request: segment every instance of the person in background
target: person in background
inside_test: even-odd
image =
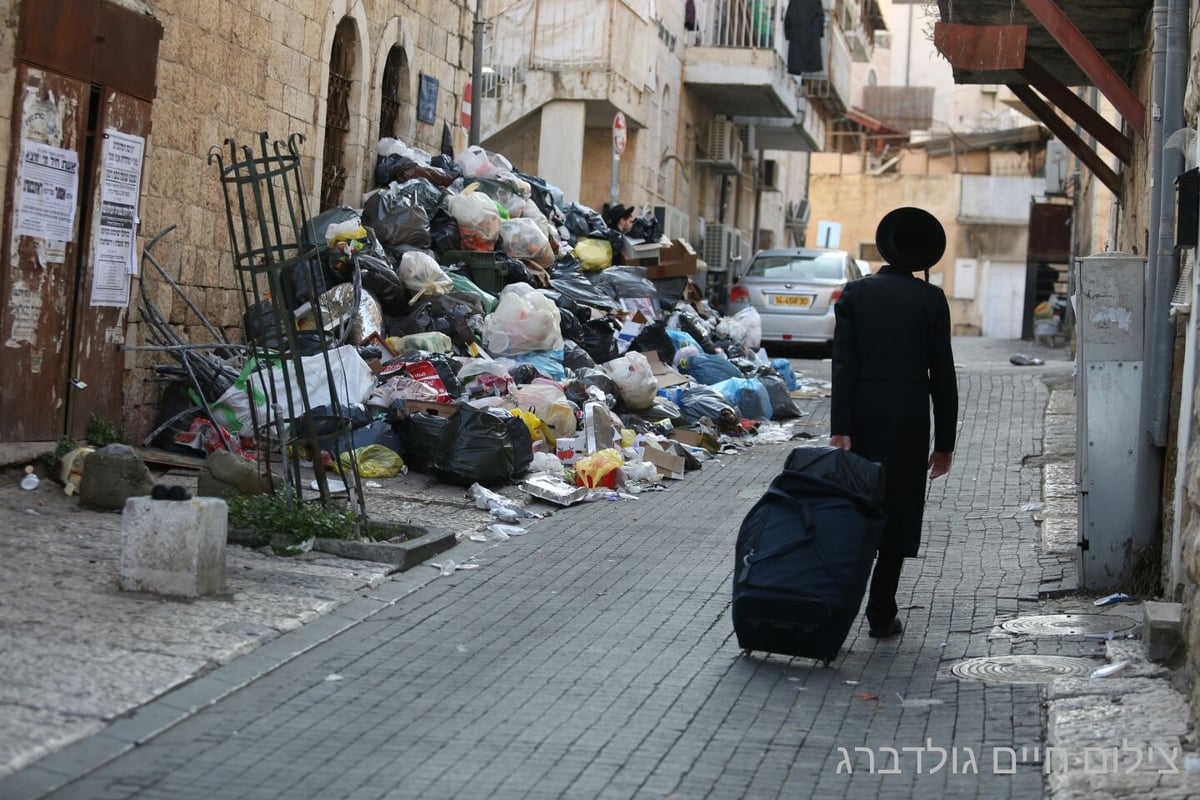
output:
[[[634,213],[634,208],[625,206],[621,204],[617,204],[612,206],[606,206],[604,212],[603,216],[608,227],[618,231],[623,234],[627,234],[633,227]]]
[[[866,614],[872,639],[899,635],[904,627],[897,615],[896,593],[904,559],[919,554],[927,480],[947,474],[952,466],[958,410],[958,399],[948,303],[942,290],[913,274],[931,268],[943,255],[946,242],[943,226],[923,209],[904,207],[889,212],[878,225],[876,243],[886,262],[872,276],[848,283],[836,305],[832,367],[831,444],[884,465],[886,524],[871,577]],[[933,441],[930,449],[930,401],[933,407]]]

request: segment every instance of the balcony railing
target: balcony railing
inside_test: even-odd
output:
[[[589,2],[578,0],[483,0],[483,15],[486,21],[481,96],[502,99],[511,94],[512,87],[522,82],[527,71],[560,72],[607,72],[639,88],[653,88],[656,33],[649,16],[650,0],[604,0]]]
[[[787,42],[783,34],[783,16],[786,10],[786,2],[774,0],[702,0],[696,4],[697,10],[698,46],[714,47],[775,49],[784,60],[787,55]]]

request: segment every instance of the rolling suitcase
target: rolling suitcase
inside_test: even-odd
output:
[[[883,466],[846,451],[830,447],[800,447],[791,451],[783,471],[744,518],[737,536],[732,608],[733,624],[740,648],[748,652],[760,651],[832,661],[837,655],[858,613],[883,529]]]

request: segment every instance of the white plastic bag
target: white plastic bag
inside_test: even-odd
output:
[[[562,388],[553,382],[542,379],[535,379],[532,383],[517,386],[515,393],[518,408],[531,412],[548,426],[556,438],[573,435],[577,430],[577,422],[573,408],[566,398]]]
[[[251,402],[247,389],[253,392],[259,425],[269,424],[275,418],[271,407],[272,397],[276,398],[284,413],[288,414],[286,380],[290,379],[296,414],[300,415],[304,411],[299,406],[299,383],[293,362],[289,361],[273,365],[270,373],[264,368],[257,369],[228,389],[212,407],[218,422],[234,433],[252,425]],[[359,356],[355,346],[347,345],[328,352],[330,370],[342,408],[364,403],[377,383],[369,365]],[[302,358],[302,367],[310,408],[331,404],[332,396],[323,354],[316,354]]]
[[[449,196],[447,206],[450,213],[458,222],[465,249],[491,249],[494,244],[499,235],[501,220],[494,201],[485,193],[476,191],[477,185],[473,184],[458,194]],[[475,248],[468,246],[471,242],[477,244]]]
[[[468,178],[482,177],[491,178],[512,171],[513,167],[507,158],[497,153],[492,153],[474,144],[465,149],[455,158],[455,162],[460,168],[464,176]]]
[[[762,338],[762,329],[761,318],[758,311],[752,307],[748,307],[733,315],[728,321],[728,331],[729,337],[739,344],[748,352],[754,352],[760,347]]]
[[[453,282],[450,277],[434,259],[426,253],[418,251],[408,251],[403,254],[398,269],[399,276],[409,290],[414,295],[410,300],[411,305],[424,297],[448,294],[453,290]]]
[[[525,218],[516,218],[502,221],[500,238],[503,244],[504,251],[515,258],[532,261],[539,266],[547,267],[554,263],[554,256],[548,237],[536,220]]]
[[[485,320],[483,328],[483,345],[490,353],[496,355],[512,355],[564,348],[560,326],[560,312],[554,302],[526,283],[514,283],[507,286],[501,291],[497,307]]]
[[[636,410],[649,408],[653,404],[657,391],[657,383],[648,360],[640,351],[628,351],[625,355],[600,366],[617,385],[623,402],[628,408]]]

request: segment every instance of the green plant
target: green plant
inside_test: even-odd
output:
[[[54,450],[41,453],[36,460],[41,467],[43,474],[55,474],[64,456],[79,447],[78,443],[70,436],[64,435],[59,438]]]
[[[131,444],[132,440],[128,433],[119,428],[97,413],[93,413],[90,418],[85,433],[85,438],[88,444],[96,448],[103,447],[110,444]]]
[[[228,523],[230,527],[252,529],[255,533],[252,541],[255,546],[271,545],[278,554],[295,554],[301,544],[315,537],[320,538],[349,539],[354,537],[354,515],[346,511],[324,506],[317,502],[296,502],[280,490],[273,494],[249,495],[236,496],[228,500]]]

